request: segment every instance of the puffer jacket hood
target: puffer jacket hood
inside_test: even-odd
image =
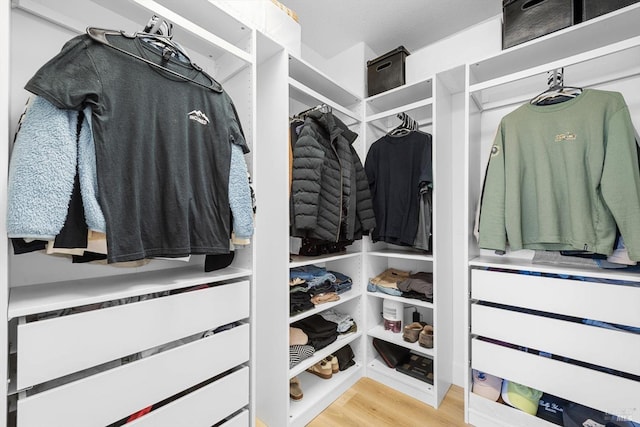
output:
[[[375,221],[368,184],[361,161],[352,145],[358,135],[332,114],[313,111],[307,115],[293,150],[293,174],[292,191],[293,225],[294,235],[333,242],[358,238],[375,227]]]

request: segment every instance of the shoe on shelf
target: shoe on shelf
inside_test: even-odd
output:
[[[418,341],[420,332],[423,330],[424,325],[418,322],[414,322],[404,327],[403,336],[404,341],[411,342],[409,343],[414,343]]]
[[[300,386],[300,383],[297,377],[294,377],[290,379],[290,398],[294,400],[299,400],[303,398],[303,394],[302,390]]]
[[[333,375],[339,372],[339,365],[337,357],[333,355],[330,355],[325,358],[325,361],[331,365]]]
[[[419,345],[426,348],[433,348],[433,339],[434,329],[432,325],[425,325],[422,330],[419,334]]]
[[[312,373],[321,378],[326,379],[330,379],[333,373],[331,363],[327,363],[326,360],[322,360],[306,370],[311,373]]]

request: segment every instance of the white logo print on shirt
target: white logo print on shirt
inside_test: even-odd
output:
[[[194,120],[200,123],[201,124],[206,125],[210,122],[208,118],[204,113],[199,110],[194,110],[189,113],[188,114],[189,119]]]

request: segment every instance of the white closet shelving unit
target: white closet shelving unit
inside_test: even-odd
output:
[[[352,289],[340,295],[340,300],[334,302],[319,304],[314,309],[293,315],[288,319],[290,324],[329,309],[351,315],[358,326],[358,331],[337,338],[339,339],[323,349],[317,350],[313,356],[304,360],[289,370],[287,380],[297,375],[304,394],[303,399],[296,401],[290,400],[289,408],[290,426],[304,426],[363,375],[362,350],[361,339],[363,335],[362,328],[365,323],[362,307],[362,268],[361,241],[356,241],[343,253],[329,254],[325,256],[305,257],[293,256],[288,264],[289,268],[311,265],[322,266],[328,270],[337,271],[351,277],[353,282]],[[300,58],[289,56],[289,117],[323,103],[331,107],[333,113],[359,135],[353,145],[361,159],[363,159],[363,138],[361,134],[361,117],[360,108],[361,98],[340,86],[333,80]],[[347,344],[351,345],[354,352],[356,364],[326,380],[305,371],[308,368]]]
[[[468,271],[467,284],[470,300],[467,319],[470,330],[467,353],[471,367],[598,410],[640,421],[640,382],[610,373],[614,370],[638,376],[640,369],[637,358],[624,356],[640,352],[640,335],[590,326],[549,317],[490,307],[477,302],[489,302],[578,318],[583,318],[636,327],[640,327],[640,280],[637,274],[569,266],[533,264],[531,251],[509,252],[501,257],[479,249],[472,234],[475,214],[490,149],[501,118],[545,89],[547,72],[564,67],[564,81],[566,85],[617,91],[625,96],[636,129],[640,129],[640,32],[637,22],[640,18],[640,3],[611,13],[506,50],[496,55],[466,66],[466,147],[464,161],[466,196],[463,208],[467,216],[465,241],[460,243],[465,254],[457,268]],[[466,382],[466,416],[469,423],[479,426],[540,426],[553,424],[507,406],[490,401],[471,392],[471,373],[469,369]],[[605,368],[606,372],[497,345],[478,338],[485,337],[554,354]],[[632,281],[636,286],[615,285],[518,274],[524,271]]]
[[[462,90],[451,86],[452,74],[461,75],[461,69],[393,89],[365,99],[366,116],[365,114],[367,148],[399,123],[398,113],[405,113],[418,122],[421,131],[432,134],[432,160],[434,177],[432,231],[433,236],[431,250],[427,252],[381,242],[373,242],[367,237],[364,247],[365,267],[365,303],[367,308],[366,375],[431,405],[437,407],[451,385],[452,337],[452,289],[450,263],[451,257],[451,170],[449,166],[452,159],[451,138],[451,118],[450,106],[452,93]],[[366,290],[366,282],[388,268],[396,268],[414,273],[420,271],[432,272],[434,279],[434,293],[433,302],[393,296],[380,292],[370,292]],[[433,359],[434,371],[433,384],[414,379],[387,366],[372,345],[373,337],[408,348],[414,353]],[[394,333],[384,329],[382,313],[384,299],[402,302],[404,309],[402,327],[412,322],[412,316],[415,311],[420,313],[421,320],[434,326],[434,347],[429,349],[420,346],[418,342],[410,343],[403,340],[402,332]]]
[[[253,426],[253,331],[255,267],[255,244],[238,250],[231,267],[205,274],[203,256],[196,256],[188,263],[155,260],[143,267],[128,269],[97,265],[72,265],[69,260],[34,253],[15,256],[5,243],[0,250],[0,299],[8,332],[1,370],[5,379],[2,419],[13,425],[29,427],[47,425],[106,426],[148,406],[170,398],[174,400],[130,425],[181,425],[189,412],[189,425]],[[234,101],[252,154],[245,157],[251,174],[256,175],[254,160],[256,48],[256,32],[206,0],[184,2],[176,0],[116,0],[74,1],[14,0],[0,14],[8,60],[0,64],[0,83],[3,88],[0,129],[6,146],[10,148],[19,116],[29,95],[23,88],[28,79],[63,47],[64,43],[90,26],[135,32],[142,30],[154,13],[174,23],[174,38],[189,52],[190,58],[221,83]],[[9,150],[0,153],[0,232],[6,237],[5,219]],[[74,314],[33,321],[37,316],[51,311],[80,308]],[[203,338],[203,332],[237,321],[236,327]],[[144,358],[131,357],[145,350],[157,350],[168,345],[172,348]],[[141,299],[116,305],[103,304],[130,298]],[[178,292],[208,283],[213,286],[187,292]],[[141,300],[158,292],[164,296]]]
[[[258,348],[257,415],[269,426],[304,426],[363,375],[363,360],[361,340],[364,321],[362,306],[362,267],[361,242],[357,241],[344,252],[314,257],[289,257],[289,233],[288,122],[285,118],[323,103],[331,107],[333,113],[357,133],[361,133],[360,98],[337,84],[330,78],[301,59],[291,55],[264,36],[257,45],[276,51],[258,64],[258,133],[267,135],[273,142],[268,151],[259,151],[260,164],[267,164],[270,170],[260,169],[261,185],[266,182],[274,196],[267,206],[258,206],[265,223],[257,222],[262,244],[269,241],[268,256],[257,261],[261,277],[269,277],[269,288],[261,287],[257,290],[259,299],[266,302],[258,307],[257,343]],[[329,309],[350,314],[358,325],[358,332],[344,336],[293,367],[289,368],[289,327],[292,323]],[[340,295],[340,301],[321,304],[311,310],[289,316],[289,269],[312,264],[346,274],[353,279],[352,289]],[[305,370],[348,343],[354,351],[356,364],[326,380],[309,373]],[[305,397],[296,402],[289,397],[289,379],[298,376]],[[354,144],[359,156],[363,157],[364,147],[361,134]]]

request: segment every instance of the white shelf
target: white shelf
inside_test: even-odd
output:
[[[303,394],[303,399],[296,401],[290,399],[290,418],[292,425],[305,425],[322,411],[325,407],[348,389],[362,376],[363,366],[357,363],[344,371],[333,374],[331,379],[322,379],[313,374],[304,372],[298,376]]]
[[[315,264],[321,264],[333,261],[342,260],[353,258],[361,257],[361,252],[351,252],[347,251],[347,252],[309,257],[294,255],[291,256],[292,262],[291,260],[289,264],[289,268],[293,268]]]
[[[433,262],[434,258],[432,254],[428,254],[417,250],[408,248],[406,249],[398,249],[388,249],[376,250],[368,252],[367,251],[367,255],[372,256],[377,256],[381,257],[394,258],[411,259],[420,261]]]
[[[246,26],[228,15],[206,0],[184,2],[176,0],[98,0],[18,0],[14,2],[16,7],[79,33],[84,33],[87,26],[93,26],[131,32],[140,31],[154,13],[162,16],[174,24],[174,38],[190,49],[214,58],[230,53],[248,63],[252,62],[251,53],[239,48],[234,44],[250,36],[251,30]],[[92,16],[92,22],[87,22],[87,16]]]
[[[9,320],[16,317],[112,300],[188,287],[206,283],[211,283],[250,277],[252,272],[248,270],[233,268],[228,268],[208,273],[202,272],[202,266],[198,266],[155,271],[142,273],[49,283],[11,288],[9,297],[8,316]]]
[[[368,335],[397,345],[403,347],[431,358],[435,356],[435,348],[427,348],[420,346],[418,341],[411,343],[406,341],[402,338],[403,334],[402,332],[396,333],[384,329],[384,325],[380,324],[370,329],[367,333]]]
[[[412,84],[406,84],[378,94],[365,99],[366,103],[378,112],[382,112],[396,109],[414,103],[428,101],[432,98],[433,92],[432,77]],[[368,115],[366,121],[372,120]]]
[[[305,370],[346,345],[354,341],[362,335],[362,332],[357,332],[344,335],[339,335],[336,341],[332,343],[328,346],[316,351],[312,357],[305,359],[289,370],[289,378],[291,378],[305,371]]]
[[[290,55],[289,58],[289,74],[290,78],[307,87],[336,104],[347,108],[361,102],[362,98],[354,93],[344,88],[338,84],[331,78],[324,73],[300,58]]]
[[[507,49],[491,57],[482,60],[470,65],[470,85],[474,85],[504,76],[533,69],[540,65],[562,60],[566,58],[595,50],[640,35],[640,27],[636,24],[640,18],[640,4],[636,4],[567,28]]]
[[[325,104],[330,107],[331,107],[334,113],[339,113],[359,123],[360,119],[359,116],[353,111],[346,107],[345,107],[302,83],[292,78],[289,79],[290,94],[290,98],[294,99],[306,105],[313,106],[321,104]]]
[[[534,263],[525,259],[502,257],[483,256],[472,259],[469,263],[470,267],[485,268],[495,268],[513,270],[514,272],[521,270],[543,273],[570,275],[634,282],[640,284],[640,275],[636,272],[626,272],[615,269],[602,269],[586,266],[558,265],[544,264]]]
[[[355,299],[361,296],[359,291],[352,288],[351,290],[343,293],[339,295],[340,299],[336,301],[329,302],[316,305],[315,308],[302,312],[290,317],[289,323],[293,323],[311,316],[336,307],[341,305],[347,302]]]
[[[375,358],[368,363],[366,367],[367,371],[367,376],[386,385],[435,407],[436,405],[433,385],[419,380],[397,371],[393,368],[389,368],[381,359]]]
[[[368,296],[382,299],[386,299],[401,302],[408,305],[413,305],[426,308],[433,309],[435,304],[429,302],[417,299],[407,298],[386,294],[382,292],[372,292],[368,291],[367,294]]]

